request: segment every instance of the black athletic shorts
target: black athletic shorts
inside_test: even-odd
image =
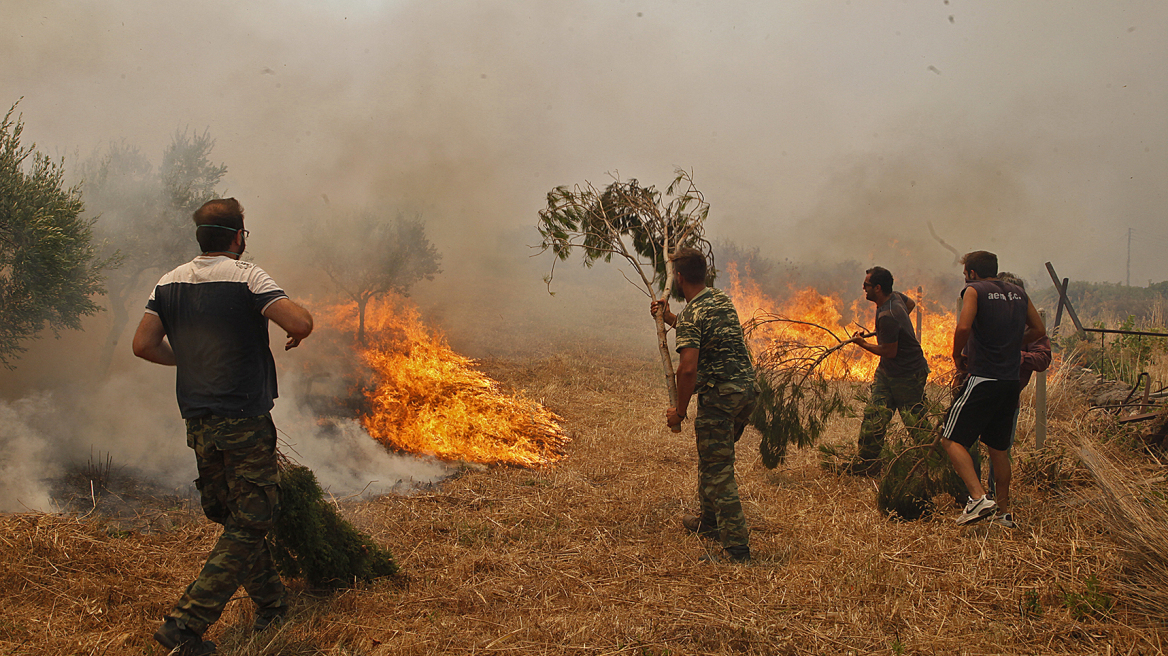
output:
[[[965,382],[959,394],[949,409],[944,425],[943,436],[969,449],[979,438],[987,447],[1002,451],[1008,450],[1010,446],[1015,412],[1018,407],[1020,388],[1018,380],[998,380],[971,376]]]

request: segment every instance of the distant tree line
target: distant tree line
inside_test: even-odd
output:
[[[1119,283],[1093,282],[1070,280],[1067,292],[1067,296],[1081,320],[1090,324],[1101,321],[1107,323],[1109,328],[1119,328],[1118,323],[1131,319],[1139,326],[1162,326],[1168,323],[1168,280],[1143,287],[1127,286]],[[1048,322],[1053,321],[1053,314],[1058,305],[1058,293],[1052,284],[1030,293],[1036,306],[1047,310]],[[1064,312],[1063,321],[1070,321]]]

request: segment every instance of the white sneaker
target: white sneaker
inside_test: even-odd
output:
[[[1007,513],[997,515],[991,520],[992,522],[1009,529],[1016,529],[1017,525],[1012,518],[1012,513],[1007,512]]]
[[[995,512],[997,505],[995,501],[984,496],[979,499],[972,499],[967,503],[963,512],[956,520],[957,525],[963,525],[976,522],[989,516]]]

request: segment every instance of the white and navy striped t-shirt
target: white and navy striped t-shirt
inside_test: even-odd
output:
[[[232,418],[259,416],[271,410],[278,395],[274,360],[269,347],[268,320],[262,313],[271,303],[287,296],[266,272],[253,264],[221,256],[199,256],[163,276],[151,294],[145,310],[160,317],[177,362],[176,391],[181,414],[184,419],[212,414]]]

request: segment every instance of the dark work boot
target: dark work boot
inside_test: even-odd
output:
[[[699,562],[710,563],[726,563],[741,564],[750,563],[752,559],[749,546],[745,545],[723,549],[721,553],[714,553],[708,552],[699,558]]]
[[[154,634],[154,639],[177,656],[208,656],[216,652],[216,646],[214,642],[202,639],[201,635],[185,627],[180,627],[176,620],[168,617],[163,624]]]
[[[741,545],[743,546],[730,547],[725,549],[727,557],[732,561],[738,563],[745,563],[751,561],[751,553],[748,545]]]
[[[272,609],[257,609],[253,629],[256,632],[261,632],[273,627],[277,627],[285,621],[287,614],[287,607],[284,606]]]
[[[715,522],[706,521],[696,515],[682,515],[681,522],[684,528],[691,533],[695,533],[704,538],[711,539],[717,539],[719,531]]]

